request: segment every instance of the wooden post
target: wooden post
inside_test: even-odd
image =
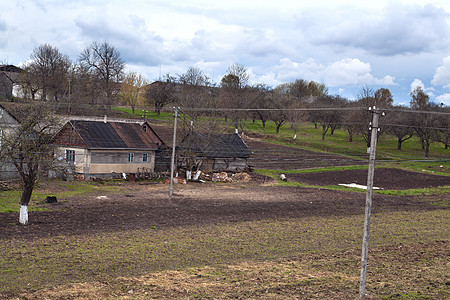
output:
[[[370,223],[371,208],[372,204],[373,186],[374,169],[375,163],[378,128],[379,113],[374,105],[373,109],[369,108],[372,112],[373,118],[371,126],[371,139],[369,159],[368,173],[367,186],[366,201],[365,210],[364,231],[362,247],[361,265],[360,284],[360,289],[359,293],[362,300],[366,298],[366,280],[367,270],[368,248],[369,241]]]
[[[175,108],[174,121],[174,125],[173,142],[173,146],[171,160],[171,169],[170,184],[169,201],[171,201],[172,200],[173,188],[174,170],[175,162],[176,140],[177,124],[178,112],[178,108]]]

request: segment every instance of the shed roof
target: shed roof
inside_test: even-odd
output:
[[[230,158],[237,157],[242,158],[250,156],[252,153],[250,148],[249,148],[238,134],[215,134],[195,133],[191,133],[182,140],[181,147],[186,151],[192,151],[201,156],[212,158]]]
[[[138,123],[105,122],[95,121],[91,121],[71,120],[70,123],[80,136],[88,148],[96,148],[133,149],[156,149],[157,145]]]

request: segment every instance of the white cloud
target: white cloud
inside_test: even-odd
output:
[[[410,92],[412,92],[418,87],[420,87],[424,92],[425,90],[425,86],[423,82],[419,79],[414,79],[412,83],[410,85]]]
[[[436,97],[436,101],[434,101],[438,103],[438,104],[442,103],[447,106],[450,106],[450,93],[446,93],[448,94],[439,95],[441,96]]]
[[[430,82],[434,85],[441,85],[445,87],[446,88],[450,88],[450,56],[447,57],[443,59],[443,64],[439,67],[437,69],[432,81]]]
[[[323,65],[318,63],[312,58],[307,59],[305,62],[294,62],[287,58],[281,60],[279,65],[273,68],[278,74],[278,80],[283,81],[291,81],[299,78],[321,82],[322,82],[329,86],[350,86],[373,85],[395,85],[394,78],[393,76],[387,75],[382,78],[377,78],[371,74],[371,67],[370,63],[366,63],[354,58],[348,58],[337,61],[327,65]]]
[[[448,13],[443,9],[432,4],[418,5],[390,3],[380,11],[367,8],[358,10],[342,7],[336,11],[325,10],[334,21],[334,25],[325,27],[320,22],[311,28],[311,33],[318,32],[321,28],[321,34],[314,37],[315,43],[322,45],[331,45],[346,49],[351,47],[365,50],[369,53],[385,56],[400,54],[429,52],[438,49],[447,49],[450,44],[450,29],[448,25]],[[357,10],[358,16],[354,15]]]
[[[411,93],[418,87],[420,87],[430,98],[434,98],[435,96],[435,89],[432,87],[425,87],[424,83],[419,79],[414,79],[412,83],[410,85],[410,93]]]

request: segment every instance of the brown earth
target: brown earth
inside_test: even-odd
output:
[[[253,153],[249,159],[249,165],[254,168],[258,169],[287,170],[295,170],[299,169],[323,167],[352,165],[361,164],[366,164],[366,160],[356,160],[343,156],[334,154],[314,152],[290,146],[273,144],[265,142],[255,138],[246,137],[244,139],[245,143],[249,146]]]
[[[207,184],[191,183],[184,185],[176,185],[172,201],[169,201],[169,184],[143,185],[119,181],[121,192],[116,192],[64,199],[56,204],[39,204],[52,209],[48,211],[30,212],[30,224],[26,226],[17,226],[18,213],[3,213],[0,219],[0,239],[10,239],[18,236],[31,239],[50,236],[108,232],[149,228],[153,226],[160,228],[190,225],[286,218],[296,218],[304,216],[323,215],[360,214],[364,209],[365,193],[360,193],[309,188],[273,186],[256,183]],[[403,210],[416,209],[435,209],[432,205],[415,201],[411,201],[412,197],[398,197],[376,194],[374,198],[374,209]],[[335,176],[328,178],[323,173],[321,179],[331,182]],[[424,186],[420,182],[420,175],[415,181],[417,185]],[[429,186],[438,181],[429,181]],[[301,176],[310,174],[297,174]],[[262,181],[258,176],[258,182]]]
[[[169,184],[144,184],[137,182],[120,181],[112,184],[120,186],[120,192],[106,192],[62,199],[56,204],[38,204],[51,210],[30,213],[30,224],[26,226],[18,226],[18,213],[5,213],[0,215],[0,241],[23,239],[35,240],[45,237],[84,235],[113,232],[126,232],[130,230],[156,228],[161,229],[182,226],[227,223],[235,223],[243,221],[272,220],[310,216],[329,216],[360,215],[364,214],[365,193],[352,192],[313,188],[278,186],[271,186],[272,180],[260,175],[253,174],[253,181],[248,183],[238,182],[226,184],[216,183],[176,185],[172,201],[168,201]],[[316,163],[329,162],[323,166],[355,163],[346,158],[325,154],[318,161],[315,153],[284,146],[274,146],[253,139],[250,144],[257,156],[254,161],[257,167],[277,169],[292,168],[292,162],[298,163],[295,168],[317,167]],[[388,189],[420,188],[449,185],[448,177],[430,175],[393,169],[378,168],[375,172],[375,185]],[[432,205],[433,201],[449,201],[450,195],[446,194],[432,196],[432,201],[426,200],[424,196],[394,196],[374,194],[373,211],[409,211],[442,209],[442,206]],[[365,184],[368,170],[345,171],[287,175],[289,180],[316,185],[334,185],[354,182]],[[264,160],[268,150],[274,152],[279,160],[271,166],[272,161]],[[64,297],[38,294],[35,298],[31,295],[29,299],[49,298],[71,298],[63,293]],[[447,249],[446,244],[433,246],[438,250]],[[297,293],[306,287],[293,287],[293,292]],[[84,299],[95,299],[87,295],[93,291],[90,287]],[[162,290],[160,297],[166,296],[169,290]],[[313,258],[310,263],[317,263],[320,258]],[[428,244],[419,246],[428,251]],[[283,157],[292,161],[279,162]],[[258,297],[264,298],[264,295],[255,292]],[[268,279],[268,289],[273,281]],[[127,289],[124,295],[129,297]],[[354,255],[359,256],[359,249]]]
[[[450,185],[450,177],[414,172],[391,168],[377,168],[374,172],[374,186],[384,189],[392,189],[396,190],[411,189],[425,188]],[[363,185],[367,185],[367,179],[368,169],[363,170],[351,170],[294,174],[288,174],[287,177],[289,181],[305,183],[310,185],[327,186],[355,183]]]

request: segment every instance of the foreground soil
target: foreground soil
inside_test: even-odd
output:
[[[450,185],[450,177],[408,171],[392,168],[376,168],[374,172],[374,186],[384,189],[391,190],[418,189],[423,188],[427,188]],[[319,172],[298,174],[289,174],[288,177],[290,181],[304,183],[309,185],[324,186],[335,186],[339,184],[346,184],[355,183],[363,185],[367,185],[367,169],[363,170],[350,170],[323,172]]]
[[[25,241],[43,243],[79,236],[84,239],[90,236],[124,236],[137,231],[148,232],[155,228],[162,232],[175,228],[193,228],[208,225],[239,224],[253,221],[276,222],[283,220],[300,220],[304,218],[318,218],[326,220],[339,220],[351,216],[363,217],[365,193],[338,191],[313,188],[274,186],[270,183],[261,184],[261,176],[256,176],[253,182],[224,184],[217,183],[176,185],[172,201],[168,196],[168,185],[133,183],[123,181],[111,183],[120,187],[120,191],[91,194],[87,196],[62,199],[56,204],[42,204],[50,210],[30,213],[30,226],[17,226],[17,213],[2,214],[0,220],[0,242],[15,244]],[[190,299],[198,298],[231,299],[357,299],[358,280],[353,271],[358,269],[359,247],[333,253],[302,253],[297,257],[275,260],[253,260],[242,263],[172,270],[171,263],[159,262],[159,269],[168,271],[154,272],[138,277],[120,277],[113,268],[103,275],[115,278],[101,281],[91,281],[17,293],[11,292],[2,296],[6,299]],[[378,293],[390,296],[397,285],[414,291],[417,284],[421,286],[418,296],[424,295],[445,296],[450,294],[445,289],[450,279],[442,275],[446,268],[445,261],[450,254],[448,239],[424,243],[412,242],[407,245],[394,245],[371,248],[371,275],[370,290],[373,295]],[[434,205],[434,201],[448,202],[450,195],[405,197],[376,194],[374,198],[373,213],[404,212],[408,213],[442,211],[445,207]],[[410,293],[399,292],[398,299]],[[426,292],[426,289],[435,287],[435,291]]]
[[[227,184],[216,183],[179,185],[175,187],[172,201],[169,200],[169,184],[148,185],[123,181],[112,184],[120,186],[121,192],[100,194],[94,194],[87,197],[75,197],[63,200],[55,204],[40,203],[40,207],[46,207],[51,210],[29,213],[30,222],[29,226],[17,226],[18,213],[1,213],[0,226],[0,239],[11,239],[15,238],[28,239],[64,235],[90,234],[128,230],[147,229],[151,227],[166,228],[182,226],[283,218],[299,218],[303,216],[321,216],[347,214],[359,214],[364,211],[365,193],[359,193],[310,188],[273,186],[248,183],[244,184],[237,183]],[[395,210],[436,209],[429,202],[411,201],[415,197],[398,197],[376,194],[374,198],[374,209]],[[319,176],[321,180],[327,181],[325,176]],[[442,195],[435,199],[449,196]]]

